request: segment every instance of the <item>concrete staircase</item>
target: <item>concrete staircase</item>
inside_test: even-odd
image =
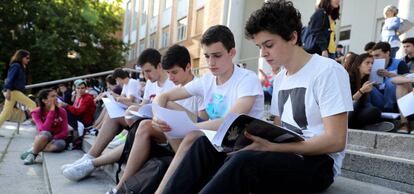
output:
[[[349,130],[348,145],[342,171],[342,176],[338,177],[335,182],[324,194],[368,193],[384,194],[405,193],[414,193],[414,170],[413,166],[414,152],[414,135],[405,135],[386,133],[371,132],[355,130]],[[65,151],[67,152],[57,154],[49,153],[44,154],[44,159],[43,163],[45,175],[45,180],[48,186],[49,193],[74,193],[78,194],[85,193],[103,193],[107,191],[115,185],[115,172],[117,168],[116,164],[106,166],[95,171],[92,176],[78,182],[72,182],[66,179],[60,173],[60,165],[71,162],[81,157],[83,153],[82,151]],[[89,136],[84,139],[83,150],[85,152],[89,150],[95,139],[93,136]]]
[[[357,130],[349,130],[348,137],[348,145],[345,158],[342,169],[342,176],[369,183],[380,185],[407,193],[414,193],[414,135],[410,135],[391,133],[377,132]]]

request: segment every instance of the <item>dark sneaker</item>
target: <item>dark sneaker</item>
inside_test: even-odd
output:
[[[31,153],[32,149],[28,149],[30,150],[27,150],[21,154],[20,159],[23,160]]]
[[[385,121],[377,123],[376,123],[369,125],[365,126],[364,128],[365,130],[376,131],[387,132],[392,131],[395,127],[393,123]]]
[[[24,165],[31,165],[35,163],[36,156],[32,153],[29,153],[25,159],[22,161],[24,161]]]

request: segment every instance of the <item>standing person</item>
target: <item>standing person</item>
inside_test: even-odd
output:
[[[68,133],[68,126],[67,115],[66,111],[62,108],[58,107],[57,98],[57,94],[55,90],[49,89],[44,89],[39,92],[37,99],[39,107],[33,110],[31,114],[37,128],[38,134],[35,138],[33,146],[28,150],[21,155],[21,159],[23,160],[25,165],[34,164],[37,156],[41,151],[52,152],[58,152],[63,151],[66,145],[65,139]]]
[[[240,194],[249,193],[312,193],[319,192],[329,187],[340,172],[347,136],[347,112],[352,110],[352,103],[348,76],[344,68],[333,60],[315,54],[311,56],[301,48],[300,35],[302,27],[300,13],[294,8],[292,2],[280,1],[266,1],[262,8],[254,12],[248,19],[245,28],[245,35],[259,47],[261,55],[272,66],[282,65],[284,69],[277,75],[282,79],[274,88],[274,103],[272,109],[275,116],[275,122],[304,135],[305,141],[288,143],[273,143],[259,137],[246,133],[246,137],[254,141],[250,145],[237,152],[228,155],[217,151],[205,136],[196,140],[182,160],[175,173],[170,179],[163,193],[236,193]]]
[[[5,102],[3,108],[3,110],[0,115],[0,126],[2,126],[5,121],[9,119],[12,113],[13,108],[17,101],[18,102],[24,104],[30,111],[34,109],[37,105],[31,99],[24,95],[25,88],[26,84],[26,75],[25,70],[30,60],[30,53],[25,50],[17,50],[10,60],[10,67],[8,71],[4,86],[3,93],[5,97]]]
[[[335,42],[336,24],[335,20],[339,19],[340,4],[340,0],[321,0],[317,7],[317,9],[311,17],[308,27],[311,33],[315,36],[316,40],[316,47],[311,50],[307,50],[307,52],[312,53],[316,53],[323,56],[328,57],[335,59],[336,44]]]
[[[389,5],[384,8],[383,13],[385,19],[384,24],[382,28],[381,35],[382,39],[381,41],[389,43],[391,47],[391,51],[390,54],[391,58],[395,58],[396,53],[399,49],[400,44],[400,40],[398,35],[396,31],[399,29],[400,25],[400,19],[401,18],[397,17],[398,12],[398,8],[393,5]]]

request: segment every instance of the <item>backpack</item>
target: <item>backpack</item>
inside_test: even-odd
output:
[[[159,185],[173,158],[172,156],[166,156],[162,157],[156,157],[152,158],[146,162],[140,170],[134,175],[128,178],[123,184],[123,189],[126,194],[137,194],[135,193],[144,194],[152,194],[155,192]]]
[[[309,53],[316,53],[320,52],[320,50],[316,42],[317,41],[317,37],[316,35],[309,26],[309,25],[311,22],[310,20],[308,26],[304,26],[301,31],[301,39],[303,46],[304,50],[308,52]],[[324,12],[323,19],[321,27],[321,29],[324,27],[326,18],[326,12]],[[311,20],[313,19],[312,17]]]

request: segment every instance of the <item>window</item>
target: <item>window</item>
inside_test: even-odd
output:
[[[133,31],[137,29],[137,21],[136,19],[138,18],[139,4],[139,0],[135,0],[134,3],[134,9],[132,15],[132,29]]]
[[[172,0],[165,0],[164,3],[164,10],[169,8],[172,7]]]
[[[139,53],[141,53],[145,48],[145,39],[143,39],[139,41]]]
[[[160,3],[159,1],[161,0],[155,0],[153,1],[152,12],[152,16],[158,16],[159,12]]]
[[[168,46],[169,42],[169,27],[167,27],[163,29],[162,32],[162,37],[161,48],[164,48]]]
[[[350,43],[351,30],[351,26],[343,26],[345,27],[341,27],[339,34],[339,39],[338,44],[340,44],[344,47],[342,52],[345,53],[347,53],[349,51]]]
[[[147,20],[148,10],[148,2],[145,0],[141,0],[141,18],[140,23],[141,25],[145,25]]]
[[[156,33],[155,33],[151,35],[150,38],[149,48],[157,48],[156,35]]]
[[[131,9],[131,3],[132,2],[128,1],[126,7],[125,17],[124,28],[124,35],[127,35],[130,31],[130,21],[131,17],[130,19]]]
[[[203,33],[204,17],[204,8],[200,8],[202,9],[197,10],[196,15],[196,22],[195,31],[195,35],[201,34]]]
[[[185,39],[186,39],[187,29],[187,17],[184,18],[178,21],[177,34],[177,41],[181,41]]]

